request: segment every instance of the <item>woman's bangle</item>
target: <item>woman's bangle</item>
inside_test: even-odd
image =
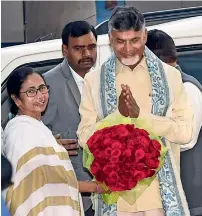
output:
[[[99,185],[95,180],[96,186],[96,193],[99,193]]]

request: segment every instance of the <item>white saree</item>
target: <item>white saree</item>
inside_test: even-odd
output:
[[[68,154],[64,148],[58,144],[51,132],[42,122],[28,116],[23,115],[16,117],[9,122],[6,127],[5,132],[4,152],[13,165],[13,174],[12,178],[13,184],[6,192],[6,201],[7,205],[10,210],[11,215],[16,216],[56,216],[77,216],[84,215],[82,203],[80,194],[78,190],[78,183],[70,160]]]

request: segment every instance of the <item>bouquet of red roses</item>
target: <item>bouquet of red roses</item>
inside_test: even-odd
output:
[[[109,204],[116,202],[119,195],[126,199],[129,203],[133,204],[136,200],[151,183],[163,163],[163,161],[166,151],[159,138],[148,133],[145,129],[136,128],[137,120],[127,118],[123,117],[119,117],[119,122],[123,124],[111,125],[114,119],[109,119],[103,123],[101,129],[97,130],[89,139],[87,142],[87,147],[85,150],[85,156],[84,165],[88,168],[95,178],[95,179],[113,192],[112,194],[108,194],[103,196],[104,201]],[[142,120],[138,120],[138,125],[141,125]],[[133,194],[132,198],[130,197],[131,193]],[[107,121],[109,125],[107,127]]]

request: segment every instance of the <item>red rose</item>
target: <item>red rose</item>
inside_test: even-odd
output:
[[[96,175],[98,171],[101,171],[102,169],[101,165],[100,165],[99,161],[94,160],[92,164],[91,165],[91,171],[93,175]]]
[[[122,153],[120,149],[113,149],[111,152],[111,156],[114,157],[115,157],[119,158],[121,154]]]
[[[104,150],[104,153],[106,157],[110,157],[111,156],[112,148],[108,147]]]
[[[133,174],[133,177],[137,180],[135,181],[139,181],[147,177],[146,174],[146,172],[145,171],[141,171],[135,170]]]
[[[154,158],[146,161],[145,160],[145,164],[149,167],[147,168],[154,169],[158,168],[158,167],[160,163],[160,161],[158,159]]]
[[[149,137],[145,136],[140,136],[139,135],[138,140],[144,148],[145,151],[148,152],[149,144],[150,146],[150,141]]]
[[[96,175],[94,176],[96,176],[96,180],[100,182],[102,182],[106,179],[103,177],[105,177],[102,171],[98,170],[100,171],[97,171]]]
[[[145,169],[145,164],[143,163],[140,163],[136,164],[136,169],[139,171],[141,171]]]
[[[118,163],[119,161],[119,157],[111,156],[109,159],[110,163],[114,164],[112,163]]]
[[[122,148],[122,144],[118,141],[115,141],[111,143],[111,147],[114,149],[121,149]]]
[[[145,157],[145,153],[143,149],[137,149],[135,152],[135,162],[137,163],[138,162]]]
[[[114,170],[113,169],[111,165],[112,164],[108,164],[103,167],[103,171],[105,175],[109,175],[107,174],[110,173]]]
[[[127,148],[133,148],[134,146],[134,138],[132,137],[128,139],[127,142]]]
[[[145,156],[144,161],[147,161],[151,159],[152,157],[153,159],[153,154],[151,153],[146,153]]]
[[[129,133],[133,133],[134,129],[135,131],[134,125],[130,124],[128,124],[124,126],[127,128],[127,129]]]
[[[159,151],[161,150],[161,146],[159,142],[156,140],[152,140],[152,142],[151,142],[153,147],[155,147],[153,148]]]
[[[125,175],[125,172],[129,170],[129,171],[133,168],[132,164],[130,160],[125,159],[123,165],[123,172]]]
[[[146,176],[148,177],[152,177],[155,173],[155,170],[148,169],[147,172]]]
[[[108,178],[108,183],[111,184],[113,184],[117,182],[119,178],[116,172],[114,171],[110,171],[112,172],[108,173],[108,177],[107,180]]]
[[[125,188],[127,188],[125,184],[120,182],[112,183],[110,181],[110,186],[109,187],[111,191],[123,191],[127,189]]]
[[[111,133],[108,132],[108,133],[103,134],[102,140],[104,137],[104,141],[106,139],[110,139],[111,141]]]
[[[160,157],[160,152],[156,150],[155,150],[151,153],[153,158],[157,158]]]
[[[122,126],[124,125],[119,125],[116,130],[116,131],[119,135],[121,137],[126,137],[130,134],[129,133],[126,127]]]
[[[137,178],[136,180],[133,176],[129,178],[128,183],[128,190],[129,190],[135,187],[136,186],[138,181],[137,182]]]
[[[132,151],[132,149],[128,148],[129,149],[125,149],[123,152],[123,156],[126,157],[131,157]]]
[[[105,138],[107,139],[104,139],[102,143],[103,143],[103,147],[106,147],[104,148],[109,147],[110,147],[111,143],[111,139],[109,138]]]
[[[101,142],[102,140],[102,136],[98,135],[99,134],[94,134],[93,137],[95,136],[95,138],[91,139],[91,138],[87,141],[87,145],[88,145],[90,151],[93,153],[93,151],[97,150],[102,148]]]
[[[145,136],[149,136],[149,134],[146,130],[137,128],[136,127],[135,132],[139,135],[137,136],[142,136],[140,135]]]
[[[103,156],[102,152],[98,149],[94,149],[96,150],[92,151],[93,156],[96,158],[102,158]]]

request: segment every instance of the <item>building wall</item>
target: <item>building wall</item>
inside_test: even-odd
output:
[[[2,6],[1,10],[2,14],[2,42],[34,42],[37,38],[52,34],[54,35],[43,38],[43,40],[53,39],[61,37],[61,33],[63,28],[68,22],[78,20],[84,20],[88,21],[91,25],[96,25],[96,1],[24,1],[24,15],[23,12],[23,5],[22,1],[2,1]],[[202,6],[202,1],[135,1],[125,1],[125,5],[131,5],[137,7],[141,12],[145,12],[172,9],[185,7]],[[110,13],[106,13],[106,19],[108,19]],[[23,18],[26,22],[25,27],[24,25]],[[25,39],[24,36],[24,28],[25,30]]]
[[[1,1],[1,41],[5,43],[19,43],[24,42],[24,30],[23,11],[23,5],[22,1]]]
[[[47,35],[53,32],[54,36],[52,37],[47,37],[47,39],[56,38],[60,38],[62,30],[67,23],[71,21],[82,20],[87,20],[90,24],[95,25],[96,23],[95,9],[95,5],[94,1],[51,1],[53,2],[45,1],[26,1],[25,4],[26,12],[25,17],[26,15],[26,36],[27,34],[26,42],[33,42],[39,37]]]

